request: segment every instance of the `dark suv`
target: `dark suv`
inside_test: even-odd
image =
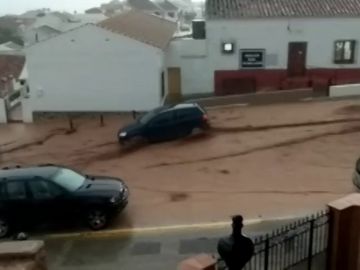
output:
[[[68,168],[54,165],[42,165],[33,167],[25,167],[5,168],[0,170],[0,237],[6,236],[12,228],[22,229],[26,225],[38,226],[56,221],[74,220],[74,218],[83,218],[87,223],[91,229],[98,230],[103,228],[107,225],[110,218],[117,212],[121,210],[127,205],[128,199],[128,189],[122,180],[103,176],[88,176]]]
[[[118,133],[118,139],[121,144],[131,139],[136,138],[146,139],[148,141],[153,142],[169,140],[187,136],[191,134],[196,130],[203,130],[208,128],[208,118],[205,110],[197,104],[193,103],[185,103],[181,104],[164,106],[157,108],[147,113],[141,117],[134,123],[122,128]]]

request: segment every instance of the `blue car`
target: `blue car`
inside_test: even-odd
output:
[[[208,128],[208,118],[205,110],[196,103],[182,103],[182,104],[163,106],[155,109],[147,113],[138,119],[133,123],[120,129],[118,133],[118,141],[122,144],[134,139],[144,139],[150,142],[157,142],[175,139],[187,136],[198,130],[204,130]]]

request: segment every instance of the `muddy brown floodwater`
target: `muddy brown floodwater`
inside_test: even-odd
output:
[[[3,166],[18,164],[57,163],[75,167],[88,173],[113,175],[124,179],[129,186],[131,191],[129,207],[117,220],[113,226],[119,227],[187,224],[228,220],[231,215],[241,213],[249,218],[299,215],[321,209],[330,201],[353,191],[351,177],[355,162],[359,155],[360,145],[360,108],[357,101],[336,101],[245,107],[235,107],[208,110],[213,128],[208,134],[166,143],[139,146],[124,150],[117,144],[116,134],[119,127],[131,121],[128,117],[105,117],[105,126],[100,128],[99,119],[74,119],[76,132],[68,133],[68,121],[59,119],[44,120],[33,125],[13,124],[0,127],[0,160]]]

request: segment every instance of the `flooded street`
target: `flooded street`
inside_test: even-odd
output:
[[[131,190],[129,207],[112,226],[117,227],[142,227],[149,226],[199,223],[228,220],[229,216],[236,213],[242,213],[248,218],[302,215],[324,207],[328,202],[353,191],[351,177],[360,147],[360,107],[356,101],[336,101],[245,107],[231,107],[208,110],[213,129],[206,134],[171,142],[139,146],[125,151],[118,145],[116,135],[119,128],[130,121],[132,117],[120,116],[105,117],[105,126],[101,128],[99,118],[86,119],[82,118],[73,119],[77,132],[69,132],[69,125],[66,119],[42,120],[33,125],[15,124],[0,127],[0,160],[3,165],[53,163],[67,165],[91,174],[104,174],[119,177],[125,180]]]

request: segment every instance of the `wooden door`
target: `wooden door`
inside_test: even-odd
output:
[[[288,75],[291,76],[303,76],[305,75],[306,67],[306,59],[307,43],[305,42],[290,42],[288,48]]]
[[[170,98],[177,98],[181,97],[181,69],[178,67],[172,67],[168,68],[168,94]]]

